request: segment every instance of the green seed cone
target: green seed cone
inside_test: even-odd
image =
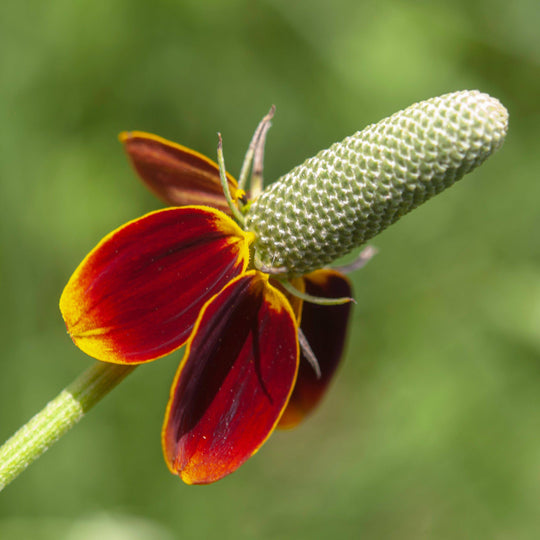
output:
[[[312,157],[267,188],[252,205],[246,217],[247,228],[257,234],[255,246],[255,266],[278,269],[290,275],[301,275],[330,263],[370,239],[411,210],[451,185],[480,164],[503,143],[507,131],[508,112],[498,100],[478,91],[459,91],[418,103],[362,130]]]

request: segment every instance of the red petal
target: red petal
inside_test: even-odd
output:
[[[207,205],[218,209],[230,215],[230,210],[224,197],[220,179],[219,168],[216,163],[203,155],[192,150],[152,134],[134,131],[121,133],[120,138],[133,165],[142,180],[156,195],[167,203],[174,206],[195,205]],[[234,197],[238,188],[236,180],[231,176],[227,174],[230,192]]]
[[[89,355],[101,360],[117,363],[139,363],[151,360],[169,353],[185,343],[204,303],[223,288],[231,279],[244,271],[248,261],[248,237],[233,221],[222,213],[206,207],[185,207],[157,211],[124,225],[104,238],[81,263],[70,279],[61,297],[60,308],[70,334],[76,345]]]
[[[344,348],[348,322],[351,308],[351,303],[332,306],[319,305],[304,301],[303,306],[301,328],[317,359],[321,370],[321,378],[317,379],[315,372],[302,355],[300,361],[297,381],[289,403],[279,423],[279,428],[292,428],[301,422],[305,416],[315,408],[325,393],[341,359]],[[352,295],[351,283],[344,275],[337,271],[325,269],[316,271],[304,276],[306,292],[311,295],[328,298],[348,297]]]
[[[175,377],[165,418],[162,436],[165,459],[172,473],[179,474],[185,482],[202,484],[213,482],[234,471],[258,450],[274,429],[290,395],[295,380],[298,363],[298,347],[294,315],[285,297],[268,283],[268,277],[258,272],[252,271],[235,279],[203,308],[188,343],[184,358]]]

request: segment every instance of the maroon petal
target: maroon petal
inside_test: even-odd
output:
[[[292,395],[288,405],[279,423],[279,427],[285,429],[294,427],[302,421],[304,417],[315,408],[325,393],[342,357],[351,307],[351,303],[342,304],[333,306],[324,306],[304,301],[301,322],[301,328],[317,359],[321,370],[321,378],[318,379],[314,371],[302,353],[299,367],[298,378]],[[347,278],[339,272],[327,269],[316,271],[304,276],[306,292],[311,295],[327,298],[348,297],[352,296],[351,284]]]
[[[120,133],[120,139],[123,144],[133,166],[144,183],[160,198],[167,203],[174,206],[195,205],[204,205],[216,208],[230,215],[231,213],[223,193],[218,165],[213,161],[200,153],[152,134],[136,131]],[[230,192],[234,198],[238,188],[236,180],[231,176],[227,174]]]
[[[104,238],[81,263],[68,282],[60,300],[60,308],[68,330],[75,344],[88,354],[100,360],[118,363],[139,363],[155,359],[171,352],[185,343],[204,303],[223,288],[230,280],[245,270],[249,257],[249,237],[228,217],[219,211],[203,207],[185,207],[157,211],[124,225]]]
[[[162,438],[165,459],[172,473],[180,475],[184,482],[201,484],[213,482],[234,471],[258,450],[274,429],[285,407],[295,381],[298,363],[298,348],[294,316],[285,296],[269,284],[268,277],[258,272],[252,271],[235,279],[203,308],[188,342],[184,358],[176,375],[165,417]]]

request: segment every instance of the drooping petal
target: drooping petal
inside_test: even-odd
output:
[[[204,303],[223,288],[230,280],[245,270],[249,257],[249,234],[245,233],[228,217],[219,211],[204,207],[183,207],[166,209],[148,214],[121,227],[104,238],[79,265],[66,286],[60,300],[60,308],[68,330],[75,344],[86,353],[100,360],[116,363],[139,363],[155,359],[171,352],[185,343]]]
[[[135,131],[120,133],[120,139],[123,144],[132,164],[140,177],[144,182],[156,195],[167,203],[174,206],[195,205],[207,205],[218,209],[230,215],[230,210],[224,196],[220,180],[219,167],[215,162],[203,155],[190,149],[152,134]],[[230,189],[233,199],[238,188],[236,180],[231,176],[227,174]]]
[[[290,396],[296,376],[298,364],[298,348],[294,316],[285,296],[269,284],[268,277],[258,272],[250,271],[234,280],[203,308],[188,342],[185,354],[174,381],[165,417],[162,435],[163,449],[168,468],[189,484],[211,483],[234,471],[258,450],[274,429]]]
[[[279,427],[286,429],[295,427],[316,407],[326,391],[340,361],[343,353],[349,317],[351,309],[351,303],[329,306],[319,305],[303,301],[301,328],[317,359],[321,370],[321,378],[317,379],[315,372],[301,353],[297,382],[288,405],[279,422]],[[306,292],[311,295],[328,298],[347,297],[352,295],[351,283],[342,273],[328,269],[324,269],[316,271],[304,276]]]

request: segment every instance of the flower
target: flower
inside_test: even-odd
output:
[[[111,232],[87,255],[66,284],[59,306],[73,341],[80,349],[100,361],[140,365],[187,346],[171,388],[162,433],[163,452],[169,469],[188,483],[211,483],[234,471],[260,448],[276,427],[294,427],[319,403],[342,356],[350,308],[351,284],[341,270],[325,267],[455,181],[483,161],[502,144],[507,128],[507,112],[497,100],[479,92],[463,91],[422,102],[356,134],[318,154],[261,192],[263,147],[273,110],[263,119],[252,140],[238,182],[225,172],[220,143],[218,154],[219,165],[199,153],[142,131],[121,134],[121,140],[137,172],[150,189],[173,207],[147,214]],[[252,166],[251,192],[246,195],[243,187]],[[366,254],[352,267],[362,266]]]
[[[249,268],[249,250],[255,234],[242,230],[234,221],[221,188],[219,165],[198,153],[151,134],[135,132],[120,135],[136,170],[149,187],[173,207],[144,215],[107,235],[77,268],[61,296],[60,307],[72,339],[79,348],[98,360],[123,364],[137,364],[151,361],[188,345],[172,386],[162,434],[163,449],[168,468],[188,483],[210,483],[230,473],[256,452],[276,427],[293,428],[315,407],[328,385],[343,353],[350,304],[322,306],[293,297],[266,273]],[[337,270],[321,269],[293,281],[298,290],[324,298],[351,296],[350,281]],[[317,358],[321,372],[319,377],[298,347],[298,327],[303,332]],[[227,177],[231,191],[238,192],[237,180]]]

